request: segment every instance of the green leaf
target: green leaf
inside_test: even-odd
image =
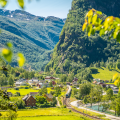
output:
[[[12,43],[9,42],[6,44],[8,48],[12,48]]]
[[[100,11],[95,12],[100,15],[102,15],[102,12]]]
[[[92,31],[92,25],[89,25],[88,28],[88,36],[90,36]]]
[[[97,19],[97,14],[95,14],[92,19],[92,24],[96,24],[95,23]]]
[[[25,60],[24,55],[22,53],[18,53],[18,63],[21,68],[24,64],[25,62]]]
[[[101,22],[103,21],[99,18],[98,17],[96,22],[99,24],[103,23]]]
[[[91,10],[86,14],[86,18],[87,16],[88,18],[92,16],[93,15],[93,11]]]
[[[120,26],[117,26],[114,32],[113,37],[115,40],[118,34],[119,28],[119,27]]]
[[[94,35],[95,33],[95,29],[92,29],[91,34]]]
[[[105,34],[105,30],[103,29],[101,29],[99,35],[100,33],[100,37],[101,36]]]
[[[2,7],[5,7],[7,3],[7,0],[0,0],[0,3]]]
[[[117,16],[115,19],[117,23],[118,22],[119,24],[120,20]]]
[[[24,6],[24,0],[18,0],[19,5],[23,10]]]
[[[117,35],[116,40],[117,38],[117,42],[120,42],[120,31]]]
[[[84,31],[87,25],[87,23],[84,23],[82,27],[82,31]]]
[[[6,48],[3,48],[2,50],[2,54],[6,61],[11,62],[12,58],[12,51]]]
[[[92,20],[92,16],[88,18],[88,23],[90,24]]]

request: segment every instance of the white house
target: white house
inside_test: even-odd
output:
[[[26,84],[26,79],[22,79],[24,78],[20,79],[17,81],[16,80],[15,86],[18,86],[16,87],[21,86],[27,85]]]
[[[32,85],[36,85],[40,82],[39,81],[38,79],[30,79],[32,80],[28,80],[28,82],[32,87]]]

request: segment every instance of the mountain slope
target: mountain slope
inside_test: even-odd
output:
[[[120,58],[120,53],[119,55],[120,49],[120,45],[118,42],[117,44],[115,40],[108,41],[108,37],[107,36],[101,37],[96,32],[95,36],[92,36],[88,38],[87,34],[84,32],[82,32],[82,26],[84,22],[85,18],[84,18],[89,9],[94,8],[97,10],[101,11],[107,15],[112,15],[118,17],[120,8],[119,9],[120,1],[118,0],[110,0],[112,1],[106,0],[99,0],[101,1],[95,0],[73,0],[72,5],[72,7],[68,15],[64,26],[60,35],[58,44],[56,46],[52,55],[51,61],[46,65],[45,70],[47,72],[52,70],[53,71],[58,74],[65,73],[70,74],[68,73],[72,73],[77,74],[81,72],[82,68],[84,68],[89,67],[91,63],[95,63],[102,60],[105,62],[108,60],[115,61]]]
[[[45,66],[49,61],[50,59],[50,55],[52,51],[52,50],[57,43],[58,42],[60,33],[64,24],[64,22],[62,19],[51,16],[47,17],[47,18],[36,16],[33,15],[24,11],[18,10],[13,11],[5,10],[0,9],[0,27],[2,30],[2,34],[1,32],[0,37],[1,41],[0,42],[1,46],[5,45],[6,42],[12,42],[14,47],[13,51],[15,52],[15,53],[20,51],[21,52],[25,55],[27,61],[25,65],[27,66],[31,66],[32,69],[39,70]],[[12,64],[13,66],[15,65],[16,66],[17,64],[15,60],[14,59]]]

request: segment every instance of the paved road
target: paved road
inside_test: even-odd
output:
[[[60,104],[58,100],[58,97],[56,97],[57,102],[57,106],[59,106],[60,108]]]
[[[106,117],[112,120],[120,120],[120,117],[118,117],[111,115],[107,114],[97,111],[86,108],[78,105],[78,101],[74,101],[70,103],[71,105],[79,108],[87,110],[101,114],[106,115]]]

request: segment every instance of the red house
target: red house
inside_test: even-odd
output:
[[[56,82],[54,81],[52,81],[52,85],[56,85]]]
[[[26,106],[28,106],[32,107],[36,106],[36,101],[33,96],[29,95],[25,95],[27,96],[24,96],[22,100],[24,101]]]

